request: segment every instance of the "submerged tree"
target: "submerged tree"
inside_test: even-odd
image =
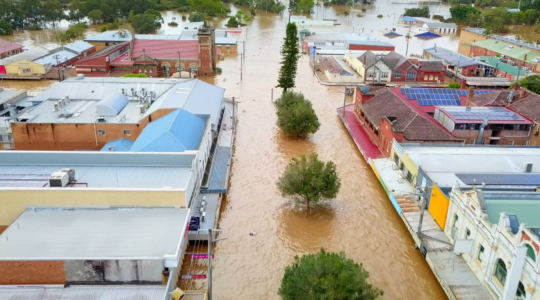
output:
[[[317,154],[312,153],[308,156],[303,155],[298,158],[293,158],[285,170],[282,176],[278,179],[277,186],[283,196],[292,196],[298,199],[305,201],[308,207],[311,202],[318,202],[329,199],[335,198],[340,188],[341,182],[337,174],[335,165],[332,161],[324,162],[319,160]]]
[[[310,101],[306,99],[303,94],[290,91],[284,92],[282,96],[276,100],[275,104],[277,111],[277,125],[288,135],[292,135],[301,138],[306,138],[309,134],[314,133],[319,129],[320,124]]]
[[[296,24],[292,23],[289,23],[286,30],[286,34],[281,50],[282,59],[280,72],[279,74],[278,83],[277,87],[282,87],[286,92],[288,88],[293,88],[295,85],[295,80],[297,69],[297,65],[299,57],[297,30]]]
[[[278,293],[283,300],[321,300],[325,299],[344,300],[373,300],[383,295],[383,291],[368,283],[369,272],[364,269],[362,264],[358,264],[350,259],[346,258],[343,252],[339,253],[326,252],[323,248],[319,253],[305,255],[301,257],[296,256],[292,265],[287,267]]]

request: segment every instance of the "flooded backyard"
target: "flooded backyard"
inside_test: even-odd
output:
[[[238,103],[238,123],[229,192],[223,204],[219,227],[222,231],[220,236],[229,238],[216,244],[214,266],[214,299],[278,299],[277,293],[285,266],[291,263],[294,256],[317,251],[321,248],[331,251],[344,251],[348,257],[363,265],[370,273],[370,281],[385,291],[384,299],[446,299],[445,294],[419,251],[415,249],[413,241],[370,168],[364,161],[336,114],[336,109],[343,104],[343,88],[324,86],[318,83],[309,66],[309,57],[304,54],[299,61],[295,91],[302,92],[312,102],[321,124],[320,130],[306,140],[291,139],[282,135],[275,125],[275,114],[271,96],[278,97],[281,91],[275,88],[281,58],[279,52],[288,17],[258,11],[246,34],[238,35],[239,41],[247,40],[241,81],[240,56],[228,56],[217,64],[223,70],[221,75],[201,79],[225,88],[227,97],[235,97]],[[336,199],[310,213],[295,210],[277,191],[275,183],[291,157],[316,152],[321,159],[334,161],[342,181],[341,190]],[[376,5],[364,7],[367,12],[361,12],[361,6],[355,7],[349,16],[343,16],[344,7],[326,8],[324,18],[338,18],[342,25],[326,28],[317,27],[316,31],[363,31],[377,38],[394,44],[398,53],[405,54],[406,43],[404,38],[389,39],[382,37],[387,28],[396,28],[397,32],[403,34],[408,30],[397,24],[399,15],[403,13],[405,6],[381,2]],[[48,29],[38,32],[21,31],[9,38],[30,47],[36,45],[55,46],[54,29]],[[422,49],[435,45],[457,50],[458,36],[444,36],[430,41],[412,39],[409,45],[409,54],[421,54]],[[0,86],[37,92],[55,82],[3,81]],[[165,11],[161,33],[178,34],[182,27],[171,28],[166,25],[173,18],[181,21],[181,14]],[[204,273],[207,262],[186,260],[183,273]],[[206,284],[202,279],[184,282],[182,287],[193,289],[205,288]],[[431,11],[448,15],[448,7],[435,5]],[[323,19],[323,7],[316,8],[313,18]],[[203,245],[194,245],[191,250],[199,252],[206,251]],[[216,19],[213,25],[222,26],[226,20]],[[93,27],[86,34],[92,35],[98,28]],[[256,232],[257,236],[250,236],[249,232]],[[383,18],[377,18],[377,14],[383,14]]]

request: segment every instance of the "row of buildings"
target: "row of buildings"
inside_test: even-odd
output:
[[[6,151],[0,158],[0,207],[0,295],[25,299],[105,297],[109,295],[122,295],[127,299],[171,299],[181,279],[180,272],[189,240],[208,238],[207,229],[215,228],[222,194],[226,193],[234,134],[234,107],[225,101],[223,89],[195,79],[119,78],[77,77],[61,82],[34,96],[22,95],[19,101],[31,104],[21,113],[16,113],[6,118],[16,151]],[[206,299],[205,292],[184,292],[193,299]]]
[[[237,39],[229,34],[235,30],[219,29],[205,26],[204,22],[184,23],[182,32],[177,35],[133,35],[128,30],[107,31],[74,43],[51,50],[42,47],[38,47],[22,52],[22,46],[4,41],[0,42],[0,55],[7,57],[0,60],[0,73],[3,77],[17,79],[41,79],[55,67],[74,69],[77,74],[83,74],[87,76],[121,76],[127,73],[145,74],[149,77],[166,77],[178,72],[181,77],[188,77],[211,74],[215,71],[216,60],[228,53],[237,53]]]
[[[538,217],[540,213],[540,148],[528,146],[428,145],[414,143],[398,143],[394,140],[390,149],[390,157],[370,160],[370,165],[383,186],[396,210],[412,235],[418,248],[426,259],[450,299],[535,299],[539,298],[540,246],[540,225]]]

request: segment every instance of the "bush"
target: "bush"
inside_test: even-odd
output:
[[[290,266],[286,267],[279,291],[282,300],[303,299],[352,299],[373,300],[378,298],[383,295],[383,291],[368,283],[369,272],[364,269],[362,264],[358,264],[350,259],[346,258],[344,252],[338,253],[326,252],[322,248],[319,253],[313,254],[308,254],[301,257],[295,256],[294,261]]]
[[[65,42],[75,40],[83,35],[84,31],[89,27],[84,23],[79,23],[69,27],[65,32],[61,33],[58,37],[61,42]]]
[[[187,20],[187,16],[186,15],[182,15],[182,21],[186,21]]]
[[[226,26],[231,28],[235,27],[239,27],[237,26],[240,25],[236,17],[235,16],[231,16],[228,21],[226,25]]]
[[[440,21],[444,20],[444,17],[442,15],[433,15],[432,19],[433,18],[435,20],[442,20]]]
[[[39,25],[35,24],[31,24],[25,29],[33,31],[34,30],[42,30],[42,29]]]
[[[520,80],[519,82],[520,86],[524,87],[535,93],[540,93],[540,76],[536,75],[531,75],[533,76],[526,77]]]
[[[301,138],[307,137],[309,134],[314,133],[319,129],[320,124],[310,101],[306,99],[303,94],[290,91],[285,91],[279,99],[276,100],[275,105],[277,109],[277,126],[282,129],[285,134],[292,135]]]
[[[154,31],[158,25],[155,20],[155,17],[150,15],[144,14],[139,14],[135,16],[134,16],[132,20],[132,25],[135,32],[136,33],[142,33],[142,34],[155,32]]]
[[[203,22],[205,19],[205,15],[202,13],[198,12],[194,12],[189,15],[189,21],[192,22]]]
[[[178,23],[177,23],[173,21],[167,24],[172,27],[177,27],[178,25]]]
[[[144,73],[137,74],[133,73],[128,73],[130,74],[126,74],[121,77],[125,77],[142,78],[148,78],[148,76]]]
[[[100,29],[100,32],[104,32],[108,30],[107,27],[107,25],[102,25]]]
[[[363,17],[363,15],[361,14],[357,14],[357,17]]]
[[[429,18],[429,8],[428,6],[424,6],[420,8],[413,8],[405,9],[405,14],[404,12],[403,16],[418,17],[422,17]]]
[[[460,83],[456,82],[454,82],[450,83],[447,87],[447,88],[454,89],[459,89],[461,87]]]
[[[116,21],[112,22],[114,23],[109,23],[107,26],[107,30],[115,30],[119,29],[119,23]]]
[[[383,15],[381,14],[376,16],[378,17],[376,18],[383,18]]]

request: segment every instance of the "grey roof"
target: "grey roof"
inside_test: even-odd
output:
[[[527,43],[524,41],[518,41],[514,39],[506,37],[493,34],[492,33],[489,37],[494,39],[503,41],[522,46],[527,48],[534,49],[540,51],[540,46],[532,43]],[[464,30],[479,34],[483,34],[485,29],[483,28],[465,28],[461,30]]]
[[[506,122],[511,122],[526,123],[532,124],[532,122],[526,120],[516,113],[504,107],[474,107],[466,106],[468,107],[460,106],[437,106],[436,109],[446,114],[459,123],[460,121],[468,123],[481,123],[484,117],[487,117],[489,123]]]
[[[0,91],[0,104],[4,103],[13,99],[26,93],[26,92],[15,90],[7,90],[3,89],[1,90]]]
[[[430,28],[457,28],[457,26],[455,23],[451,23],[435,22],[426,22],[425,24]]]
[[[65,168],[75,169],[77,183],[88,183],[88,188],[83,185],[61,188],[96,189],[162,189],[185,189],[192,174],[191,165],[196,155],[192,153],[142,153],[98,151],[11,151],[3,153],[0,157],[0,189],[34,189],[38,188],[51,189],[48,185],[48,179],[53,173]]]
[[[464,67],[473,65],[484,64],[480,62],[468,57],[453,51],[443,48],[437,47],[430,48],[424,49],[424,53],[425,51],[435,58],[442,59],[447,64],[451,65],[455,65],[459,67]]]
[[[38,58],[46,55],[50,53],[51,52],[47,49],[43,47],[39,46],[36,47],[31,49],[15,55],[0,60],[0,65],[4,65],[15,62],[19,61],[24,60],[32,61]]]
[[[140,103],[133,97],[129,96],[130,102],[115,116],[106,116],[106,123],[116,123],[137,124],[141,119],[162,108],[169,109],[183,108],[193,114],[210,115],[215,125],[219,117],[219,112],[223,99],[224,89],[203,82],[195,79],[178,79],[140,78],[86,77],[83,79],[71,78],[55,85],[34,97],[31,101],[43,103],[18,118],[20,120],[24,119],[29,123],[94,123],[98,117],[96,113],[98,102],[110,94],[122,94],[122,88],[126,94],[130,95],[132,87],[140,96],[144,87],[148,95],[152,90],[156,95],[155,100],[146,113],[140,113]],[[53,111],[54,105],[66,95],[71,101],[57,111]],[[72,115],[67,118],[62,116],[62,110],[66,109]]]
[[[159,34],[158,34],[136,34],[135,37],[136,39],[140,39],[159,40],[176,40],[180,39],[180,35]]]
[[[378,41],[368,40],[364,40],[366,41],[347,41],[348,44],[359,45],[379,46],[392,47],[394,47],[394,45],[388,42]]]
[[[95,47],[95,46],[86,42],[79,40],[72,43],[65,45],[64,48],[66,48],[71,51],[72,51],[80,55],[81,54],[85,51],[89,50]]]
[[[45,65],[49,64],[54,66],[59,65],[78,56],[76,53],[66,50],[60,50],[60,51],[52,53],[34,60],[32,61],[41,65]],[[58,61],[56,58],[57,54],[58,56]]]
[[[143,259],[164,260],[165,255],[174,255],[182,242],[189,215],[189,209],[149,207],[58,207],[28,207],[0,236],[0,261],[59,260],[92,260]]]
[[[217,124],[219,120],[221,110],[223,106],[223,101],[224,89],[199,80],[192,79],[188,79],[180,82],[167,92],[164,96],[157,99],[144,115],[145,117],[160,109],[176,109],[181,108],[195,115],[202,115],[209,114],[213,129]]]
[[[198,29],[204,26],[204,22],[186,22],[188,23],[184,23],[181,27],[184,29],[192,30],[194,29]]]
[[[132,38],[132,34],[128,31],[127,30],[123,30],[125,34],[122,37],[120,33],[121,30],[117,30],[115,31],[106,31],[90,37],[89,37],[83,40],[86,42],[90,41],[99,42],[121,42],[130,41]]]
[[[540,147],[522,146],[488,146],[484,145],[472,146],[440,146],[430,145],[408,144],[400,144],[401,147],[414,162],[416,166],[421,166],[431,179],[441,187],[451,187],[459,179],[455,174],[474,173],[523,173],[526,163],[533,162],[532,173],[540,173]],[[462,181],[460,184],[466,185]]]
[[[229,37],[215,37],[215,41],[216,45],[236,45],[237,43],[237,38]]]
[[[101,286],[98,285],[94,286],[43,287],[6,287],[0,288],[0,300],[42,300],[46,299],[63,300],[124,300],[128,299],[133,300],[162,300],[165,292],[166,286],[152,286],[144,285],[132,286],[128,285],[114,286]]]

